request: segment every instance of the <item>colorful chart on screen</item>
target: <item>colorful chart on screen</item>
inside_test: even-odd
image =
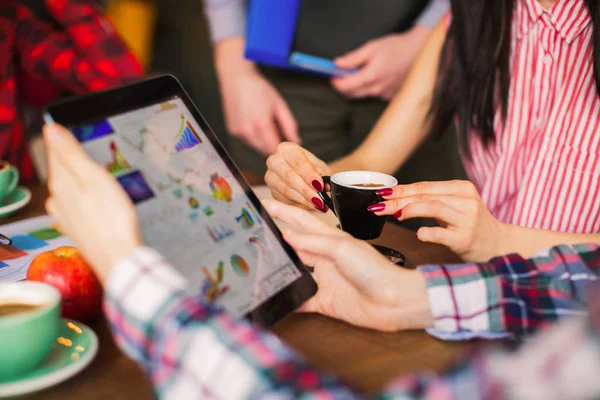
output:
[[[261,217],[186,106],[178,97],[156,105],[111,117],[84,127],[71,128],[88,154],[114,176],[136,206],[145,243],[161,252],[192,284],[200,288],[206,300],[221,304],[236,314],[245,314],[300,277],[300,273],[276,239],[272,231],[265,226]],[[17,238],[17,243],[28,251],[37,251],[47,239],[32,237]],[[53,233],[43,232],[44,237]]]
[[[248,276],[250,272],[250,268],[248,264],[245,259],[240,256],[236,254],[235,254],[231,256],[231,265],[235,273],[239,276],[246,277]]]

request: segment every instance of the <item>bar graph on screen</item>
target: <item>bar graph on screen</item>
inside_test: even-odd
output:
[[[202,140],[198,134],[189,121],[186,121],[184,116],[181,114],[181,127],[178,133],[177,137],[177,141],[175,145],[175,151],[180,152],[192,148],[202,143]]]

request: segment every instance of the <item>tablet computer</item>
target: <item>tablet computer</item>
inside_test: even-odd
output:
[[[86,152],[97,162],[106,167],[128,194],[136,208],[145,244],[156,249],[200,291],[206,300],[220,305],[233,314],[246,317],[264,326],[269,326],[298,307],[316,293],[317,285],[294,251],[283,239],[280,231],[267,213],[238,169],[176,78],[172,76],[159,76],[122,87],[63,100],[48,106],[45,115],[46,121],[62,124],[75,135]]]

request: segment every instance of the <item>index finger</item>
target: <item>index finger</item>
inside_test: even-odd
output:
[[[333,86],[340,92],[350,96],[361,96],[366,94],[367,89],[373,84],[376,74],[374,63],[368,63],[356,72],[340,78],[334,78],[332,81]]]
[[[454,181],[419,182],[406,185],[398,185],[392,188],[387,188],[379,190],[377,193],[386,199],[393,199],[426,194],[435,195],[468,195],[473,194],[476,190],[471,182],[467,181],[453,180]]]
[[[274,200],[263,200],[262,203],[272,217],[277,219],[294,227],[300,227],[304,232],[330,236],[339,236],[344,234],[336,228],[331,227],[307,211],[293,206],[284,204]]]
[[[309,159],[302,148],[298,147],[295,151],[290,151],[285,153],[285,158],[288,163],[297,174],[302,177],[303,180],[316,191],[321,192],[324,187],[324,183],[320,174],[316,170],[314,165]]]
[[[358,67],[366,63],[369,59],[371,57],[372,51],[371,43],[367,43],[361,46],[356,49],[349,52],[335,59],[334,63],[340,68],[346,69]]]

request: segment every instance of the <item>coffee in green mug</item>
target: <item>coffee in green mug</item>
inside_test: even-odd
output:
[[[61,296],[57,289],[45,283],[26,281],[7,283],[0,282],[0,386],[5,382],[15,379],[33,370],[48,354],[57,339],[57,335],[60,319],[60,304]]]
[[[0,161],[0,206],[4,202],[5,198],[11,194],[16,189],[19,178],[19,173],[16,168],[5,161]]]

